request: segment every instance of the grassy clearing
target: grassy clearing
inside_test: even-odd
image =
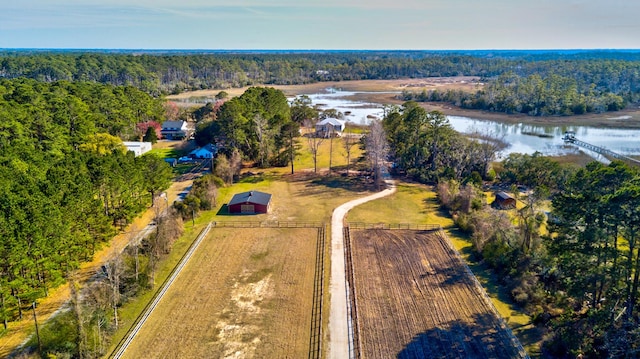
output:
[[[417,184],[400,182],[397,186],[397,192],[393,195],[374,201],[366,203],[350,211],[347,218],[349,222],[386,223],[406,223],[429,224],[439,224],[445,228],[451,227],[454,223],[451,219],[445,212],[440,210],[434,192],[427,186]]]
[[[134,341],[126,354],[127,358],[180,357],[302,357],[308,355],[313,287],[316,229],[244,229],[214,228],[194,256]]]
[[[328,139],[323,140],[319,148],[317,158],[317,164],[318,172],[323,172],[328,170],[331,156],[331,161],[332,169],[337,171],[346,169],[347,161],[347,157],[342,138],[334,138],[333,143]],[[308,139],[304,137],[299,137],[297,141],[300,148],[294,160],[294,171],[305,171],[303,172],[313,171],[314,166],[313,157],[309,149],[309,143]],[[357,145],[353,145],[351,152],[351,161],[350,170],[354,170],[358,160],[363,154],[362,149]],[[290,166],[285,167],[269,169],[271,171],[280,174],[290,174]]]

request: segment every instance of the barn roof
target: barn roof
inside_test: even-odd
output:
[[[496,193],[496,198],[502,200],[514,199],[510,195],[506,193],[501,191],[501,192]]]
[[[249,191],[247,192],[239,193],[234,195],[231,200],[228,204],[229,206],[238,204],[247,203],[251,203],[263,205],[268,205],[271,199],[272,195],[267,193],[256,191]]]

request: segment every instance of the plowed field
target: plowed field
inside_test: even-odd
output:
[[[317,229],[235,228],[214,228],[195,253],[126,351],[124,358],[299,358],[308,357],[313,293]]]
[[[496,315],[491,304],[458,255],[450,246],[441,232],[398,230],[355,230],[350,233],[355,281],[360,344],[363,358],[517,358],[526,356],[509,330]]]

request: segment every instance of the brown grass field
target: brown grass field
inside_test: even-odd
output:
[[[205,240],[125,353],[125,358],[299,358],[308,356],[309,344],[317,229],[213,228]]]
[[[439,232],[399,230],[354,230],[351,234],[352,251],[356,292],[358,322],[360,329],[361,354],[363,358],[517,358],[526,356],[504,324],[498,317],[483,290],[469,274],[459,254],[451,248],[446,238]]]

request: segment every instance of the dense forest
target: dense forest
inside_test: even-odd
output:
[[[190,53],[157,51],[109,53],[105,52],[45,51],[0,51],[0,77],[9,78],[26,77],[47,82],[63,80],[70,81],[89,81],[119,86],[130,85],[155,96],[189,90],[236,87],[271,84],[298,84],[322,81],[413,78],[448,76],[479,76],[487,87],[477,93],[445,92],[402,93],[405,100],[426,101],[446,101],[462,107],[509,113],[523,113],[534,116],[547,115],[566,115],[617,110],[640,100],[640,52],[630,51],[381,51],[231,52]]]
[[[579,115],[587,113],[600,113],[620,110],[626,107],[629,102],[637,102],[640,97],[639,85],[640,73],[635,69],[630,69],[624,76],[627,80],[620,83],[619,79],[602,81],[600,87],[593,82],[583,80],[579,81],[573,77],[550,74],[545,77],[535,74],[525,77],[519,76],[512,72],[502,74],[491,80],[481,89],[474,92],[456,90],[438,91],[440,90],[423,91],[418,93],[403,90],[402,97],[404,101],[413,100],[423,102],[429,101],[440,102],[447,102],[463,108],[508,113],[520,113],[532,116],[558,116]]]
[[[106,84],[61,81],[48,83],[29,79],[2,79],[0,83],[0,217],[0,318],[6,326],[7,321],[22,317],[24,308],[37,299],[47,295],[49,289],[58,285],[82,262],[91,258],[95,250],[139,212],[151,205],[152,196],[168,186],[172,175],[170,168],[161,158],[151,155],[136,157],[124,147],[121,138],[135,137],[136,123],[161,119],[162,109],[160,101],[133,87],[118,87]]]

